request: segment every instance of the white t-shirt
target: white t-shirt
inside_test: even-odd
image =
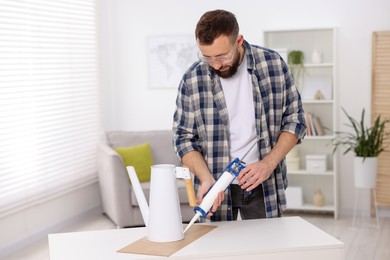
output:
[[[247,70],[246,55],[238,68],[237,73],[233,76],[229,78],[220,78],[224,94],[227,107],[230,125],[231,158],[233,159],[237,157],[241,159],[246,152],[250,149],[257,140],[257,136],[255,122],[255,116],[253,96],[253,90],[251,77]],[[256,146],[248,153],[244,160],[247,165],[257,161],[259,156],[259,152]]]

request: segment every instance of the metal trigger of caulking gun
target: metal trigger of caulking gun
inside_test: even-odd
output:
[[[260,138],[257,138],[256,142],[253,144],[243,156],[240,161],[240,162],[245,163],[244,160],[244,159],[255,146],[257,144],[262,140],[264,140],[266,142],[266,146],[268,145],[268,141],[267,139],[263,137],[258,137]]]

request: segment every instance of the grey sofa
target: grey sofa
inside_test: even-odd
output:
[[[151,147],[153,159],[153,164],[173,164],[178,166],[182,165],[174,152],[172,144],[172,132],[167,130],[155,131],[131,132],[115,131],[107,133],[107,144],[99,144],[98,149],[98,175],[101,194],[103,212],[119,227],[143,226],[144,222],[134,193],[130,184],[127,172],[122,159],[116,151],[111,148],[116,147],[124,147],[131,146],[148,142]],[[194,215],[194,211],[189,205],[185,187],[184,180],[177,180],[183,222],[189,222]],[[149,182],[145,182],[140,184],[144,191],[147,201],[149,201]]]

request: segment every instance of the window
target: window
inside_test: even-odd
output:
[[[98,68],[99,70],[96,19],[96,4],[94,0],[65,0],[61,1],[43,0],[18,1],[12,0],[1,0],[0,5],[0,217],[92,183],[96,181],[96,145],[99,140],[101,127]]]

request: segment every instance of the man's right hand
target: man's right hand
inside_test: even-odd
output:
[[[192,151],[185,154],[182,158],[182,162],[185,166],[189,168],[191,172],[197,176],[201,183],[201,184],[198,190],[197,196],[197,200],[198,206],[202,201],[204,196],[215,182],[215,180],[211,174],[203,157],[200,152],[196,151]],[[224,198],[224,193],[225,192],[221,191],[214,202],[213,205],[208,214],[210,217],[214,211],[214,214],[217,209],[221,204]]]
[[[198,205],[202,203],[203,198],[208,191],[215,182],[215,181],[211,176],[211,179],[206,181],[203,181],[199,188],[197,196],[197,201]],[[217,209],[221,204],[224,199],[224,191],[222,191],[218,193],[218,195],[208,213],[207,216],[211,216],[215,213]]]

